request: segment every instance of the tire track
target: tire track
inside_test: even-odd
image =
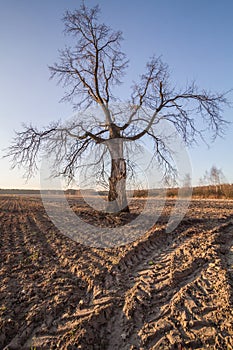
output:
[[[224,273],[221,266],[220,259],[215,258],[213,263],[211,259],[198,269],[194,268],[193,272],[183,286],[179,284],[178,292],[171,298],[163,312],[168,311],[166,315],[167,322],[164,322],[164,313],[160,316],[159,320],[154,323],[149,322],[139,333],[141,337],[143,346],[147,349],[171,348],[177,344],[186,348],[196,349],[209,347],[215,344],[220,344],[222,349],[232,346],[232,338],[231,327],[224,327],[218,322],[221,314],[221,320],[224,319],[222,311],[224,310],[225,316],[228,311],[229,320],[233,318],[229,313],[231,309],[230,297],[225,288],[224,277],[218,282],[220,273]],[[206,250],[209,250],[210,255],[214,257],[218,255],[215,247],[216,243],[213,231],[213,235],[207,244]],[[219,231],[227,232],[228,225],[224,225],[215,229],[216,233]]]
[[[204,270],[208,267],[216,253],[212,247],[214,243],[215,235],[219,230],[225,230],[232,223],[227,223],[217,227],[209,233],[209,237],[200,232],[200,234],[193,237],[189,234],[187,239],[187,232],[177,239],[178,243],[173,243],[172,247],[165,247],[160,254],[150,253],[149,258],[153,258],[153,267],[145,269],[144,263],[141,262],[132,272],[138,272],[140,276],[135,279],[134,285],[125,292],[122,310],[117,312],[110,322],[111,335],[107,349],[129,349],[129,344],[136,349],[139,343],[143,349],[162,348],[165,346],[171,348],[177,344],[191,343],[192,348],[197,348],[201,343],[200,339],[195,343],[195,338],[197,331],[190,330],[186,332],[187,325],[191,328],[200,328],[200,334],[210,334],[205,341],[208,346],[212,343],[215,335],[213,324],[209,320],[208,322],[204,319],[194,322],[193,319],[198,318],[198,310],[205,308],[207,300],[212,305],[213,301],[210,296],[209,276],[202,275]],[[180,299],[188,300],[185,314],[181,304],[177,310],[176,305],[179,303]],[[193,258],[192,252],[195,247],[199,247],[202,243],[204,251],[199,249],[197,256]],[[167,318],[167,322],[163,321]]]

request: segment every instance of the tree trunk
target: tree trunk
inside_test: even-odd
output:
[[[125,212],[129,212],[129,210],[126,193],[126,179],[127,175],[126,166],[126,162],[123,156],[123,140],[119,138],[115,139],[111,139],[109,142],[108,147],[111,157],[111,172],[109,180],[109,188],[108,199],[109,203],[107,209],[110,212],[114,213]]]
[[[129,212],[129,209],[127,201],[126,190],[126,164],[125,159],[121,158],[117,159],[112,159],[111,162],[111,175],[109,179],[109,187],[108,202],[109,200],[108,211],[109,211],[117,213],[122,212]]]

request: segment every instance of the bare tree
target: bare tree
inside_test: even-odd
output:
[[[41,130],[33,126],[24,125],[23,131],[17,132],[7,154],[12,158],[13,166],[19,165],[25,167],[28,177],[32,175],[37,166],[38,156],[42,150],[55,155],[55,160],[53,166],[55,176],[61,173],[69,179],[73,178],[78,168],[83,166],[82,159],[84,153],[91,149],[95,154],[95,167],[99,169],[99,175],[103,177],[106,172],[104,156],[108,154],[111,160],[109,179],[109,191],[108,198],[111,211],[129,211],[126,196],[126,183],[127,173],[126,152],[128,145],[134,145],[146,135],[153,141],[155,158],[163,167],[165,175],[172,173],[174,166],[172,160],[172,150],[167,147],[165,141],[158,131],[160,122],[166,120],[174,126],[186,145],[190,145],[199,138],[205,139],[203,132],[198,126],[198,118],[202,120],[215,137],[222,133],[226,122],[222,117],[223,108],[228,102],[224,93],[212,93],[204,90],[200,91],[194,82],[181,91],[171,85],[168,67],[160,58],[152,57],[147,64],[144,74],[142,74],[138,83],[134,83],[130,100],[119,105],[119,101],[114,95],[114,86],[119,85],[128,65],[128,61],[125,54],[121,51],[122,33],[98,22],[99,6],[89,9],[83,4],[80,9],[72,12],[67,11],[64,16],[65,32],[74,39],[74,45],[61,50],[59,62],[49,67],[51,72],[51,78],[55,78],[65,87],[66,91],[62,100],[71,102],[77,110],[85,110],[67,123],[56,122]],[[98,105],[104,116],[99,117],[89,108]]]
[[[210,183],[215,186],[216,195],[219,191],[220,190],[221,192],[221,185],[223,182],[224,177],[223,173],[221,169],[216,167],[217,166],[213,165],[210,170],[210,176],[209,174]]]
[[[222,170],[214,165],[213,165],[209,171],[206,170],[204,174],[203,178],[200,178],[200,186],[207,186],[208,188],[209,193],[212,193],[212,191],[211,187],[215,186],[215,192],[216,196],[221,194],[223,185],[225,183],[226,185],[226,179]]]

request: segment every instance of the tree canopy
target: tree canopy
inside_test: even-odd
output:
[[[164,169],[164,174],[171,174],[175,170],[172,158],[172,149],[168,148],[158,126],[165,120],[173,126],[184,142],[188,146],[200,138],[206,142],[205,129],[209,130],[214,138],[223,133],[226,123],[223,114],[223,109],[228,103],[225,93],[214,93],[200,88],[194,82],[188,85],[183,89],[177,89],[170,76],[168,65],[163,62],[162,58],[153,56],[146,65],[145,71],[133,85],[129,97],[122,101],[114,95],[114,87],[121,84],[126,73],[129,62],[121,47],[123,37],[121,31],[115,31],[105,24],[99,22],[98,16],[100,11],[99,6],[90,9],[83,3],[78,10],[66,11],[63,19],[65,27],[65,33],[73,38],[73,46],[60,50],[58,62],[49,67],[52,79],[57,79],[58,83],[64,86],[65,91],[62,101],[69,101],[79,113],[73,118],[64,122],[58,121],[53,122],[41,130],[32,125],[24,125],[22,131],[17,131],[13,142],[8,151],[14,166],[19,165],[24,167],[27,177],[32,176],[37,166],[40,152],[54,155],[54,175],[62,174],[69,179],[74,178],[76,170],[82,166],[82,156],[91,148],[95,154],[95,165],[99,170],[100,177],[106,173],[105,160],[105,155],[109,153],[111,160],[111,170],[109,175],[109,201],[117,204],[117,209],[127,207],[125,196],[125,182],[128,172],[126,157],[127,147],[134,147],[145,135],[151,139],[153,146],[153,156]],[[91,108],[98,106],[102,114]]]

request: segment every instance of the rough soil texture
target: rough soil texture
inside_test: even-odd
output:
[[[154,227],[138,240],[125,246],[108,249],[98,249],[83,246],[62,235],[51,222],[45,212],[39,197],[27,197],[1,196],[0,202],[0,349],[62,349],[99,349],[103,350],[152,349],[233,349],[233,201],[192,201],[184,219],[172,233],[166,233],[165,226],[174,201],[167,201],[163,214]],[[81,203],[73,199],[71,205],[86,220],[93,220],[94,214],[89,212]],[[106,217],[96,214],[95,221],[111,225],[120,218]]]

